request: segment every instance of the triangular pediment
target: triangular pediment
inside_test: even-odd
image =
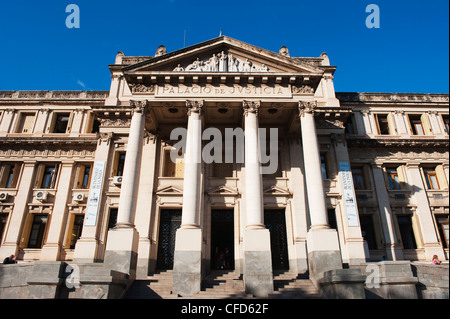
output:
[[[186,72],[191,73],[258,73],[294,73],[316,75],[323,75],[323,69],[319,66],[307,63],[298,58],[294,58],[257,47],[225,36],[220,37],[172,52],[151,58],[147,60],[124,67],[124,72],[128,74],[138,74],[144,72],[182,73]]]
[[[264,190],[264,195],[271,195],[284,196],[288,196],[292,195],[290,191],[288,189],[284,189],[276,186],[272,186]]]
[[[183,193],[184,192],[180,189],[173,186],[169,186],[167,187],[161,188],[157,190],[156,189],[156,194],[159,195],[182,195]]]
[[[238,190],[233,189],[223,186],[219,186],[208,190],[207,194],[211,196],[218,195],[224,195],[235,196],[239,194],[237,191]]]

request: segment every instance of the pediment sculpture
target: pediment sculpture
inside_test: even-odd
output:
[[[217,54],[214,54],[208,59],[201,60],[198,58],[192,63],[185,68],[183,68],[180,63],[174,68],[173,72],[181,72],[185,71],[194,72],[268,72],[269,68],[265,64],[257,65],[248,59],[242,60],[237,58],[230,53],[228,54],[223,51]]]

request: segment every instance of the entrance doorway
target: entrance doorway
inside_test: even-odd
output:
[[[271,248],[272,258],[272,266],[273,270],[289,270],[289,260],[288,253],[287,238],[285,216],[285,210],[264,210],[264,218],[265,226],[269,229],[270,233]]]
[[[157,259],[157,263],[156,268],[160,270],[168,270],[173,269],[175,246],[175,238],[177,229],[181,226],[181,210],[161,210],[159,233],[158,250]]]
[[[211,269],[214,270],[219,269],[230,270],[234,269],[234,210],[211,210]]]

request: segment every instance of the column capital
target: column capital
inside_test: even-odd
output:
[[[243,102],[244,116],[246,116],[250,113],[252,113],[258,115],[260,106],[261,105],[261,101],[257,100],[249,101],[251,100],[244,100]]]
[[[130,100],[130,105],[132,109],[133,107],[133,114],[136,113],[141,113],[145,114],[147,106],[148,106],[148,101],[146,100]]]
[[[299,101],[298,104],[298,108],[300,117],[303,117],[305,113],[309,113],[312,114],[317,106],[317,101]]]
[[[203,104],[204,106],[204,101],[202,100],[186,100],[187,113],[189,117],[192,113],[195,113],[202,114]]]

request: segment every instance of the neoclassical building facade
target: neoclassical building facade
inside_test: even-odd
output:
[[[82,263],[108,263],[141,279],[161,269],[173,269],[174,291],[188,295],[198,292],[203,275],[214,269],[233,269],[244,276],[246,289],[262,296],[273,288],[272,274],[275,269],[301,274],[308,272],[313,276],[344,265],[383,260],[429,260],[436,254],[442,260],[448,260],[449,236],[449,98],[448,94],[358,93],[336,93],[333,84],[335,69],[324,52],[320,57],[292,57],[284,46],[276,53],[222,36],[169,53],[161,45],[154,56],[127,56],[120,52],[111,66],[111,91],[0,91],[0,256],[17,255],[19,261],[70,261]],[[208,144],[214,137],[223,147],[214,150],[214,161],[205,161],[205,154],[211,154]],[[264,159],[269,152],[276,169],[262,175]],[[186,132],[184,148],[178,150],[179,137],[172,133],[180,128]]]

